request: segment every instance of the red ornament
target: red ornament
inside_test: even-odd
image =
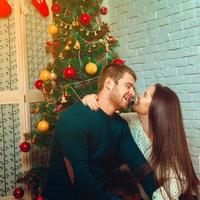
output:
[[[102,15],[106,15],[108,12],[108,8],[103,6],[102,8],[101,6],[100,12]]]
[[[115,59],[113,62],[113,63],[118,64],[124,64],[125,62],[125,60],[119,59]]]
[[[31,147],[29,143],[25,141],[26,142],[24,142],[20,144],[20,148],[22,152],[28,152],[29,151]]]
[[[68,93],[64,92],[66,93],[63,94],[66,99],[68,98]]]
[[[57,3],[59,2],[55,2],[52,6],[51,8],[52,12],[56,14],[60,12],[61,10],[61,8],[59,4]]]
[[[50,47],[53,46],[54,42],[52,41],[48,41],[47,40],[46,45]]]
[[[14,197],[18,199],[22,198],[24,194],[24,193],[23,189],[19,188],[15,188],[15,190],[13,192]]]
[[[0,9],[0,17],[7,17],[11,14],[12,10],[12,8],[7,1],[8,0],[0,0],[0,6],[1,4]]]
[[[57,40],[53,42],[54,46],[57,48],[61,47],[60,46],[60,41]]]
[[[91,16],[89,14],[85,13],[83,13],[80,17],[79,21],[80,21],[81,24],[86,26],[90,24],[91,22]]]
[[[40,13],[42,15],[45,17],[47,17],[49,14],[49,10],[47,4],[45,0],[31,0],[33,4]]]
[[[65,68],[64,73],[65,77],[69,79],[69,78],[73,78],[75,75],[75,70],[71,67],[69,66]]]
[[[41,89],[43,85],[43,80],[38,80],[36,81],[35,82],[35,86],[37,89]]]
[[[36,198],[36,200],[44,200],[44,197],[43,199],[42,195],[39,194]]]

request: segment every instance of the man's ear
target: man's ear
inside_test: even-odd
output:
[[[108,90],[111,90],[114,86],[114,80],[112,78],[108,77],[105,79],[104,87]]]

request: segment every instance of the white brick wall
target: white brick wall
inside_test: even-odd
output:
[[[170,87],[176,91],[181,100],[184,122],[188,138],[188,142],[194,167],[198,175],[200,175],[200,1],[198,0],[112,0],[106,2],[109,8],[109,13],[107,18],[110,25],[110,29],[120,42],[119,50],[121,57],[127,61],[126,64],[132,67],[136,72],[139,78],[137,84],[140,91],[152,84],[159,82]]]

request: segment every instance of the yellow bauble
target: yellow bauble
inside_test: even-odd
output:
[[[91,62],[89,62],[85,67],[85,71],[90,75],[94,75],[97,71],[97,65]]]
[[[40,80],[46,81],[47,80],[49,80],[50,76],[50,72],[47,70],[42,70],[40,73],[40,78],[39,76]]]
[[[49,25],[48,29],[48,33],[52,35],[54,35],[58,33],[58,27],[56,25],[52,24],[50,25]]]
[[[47,121],[43,120],[39,122],[37,126],[37,129],[42,133],[47,132],[49,128],[49,123]]]

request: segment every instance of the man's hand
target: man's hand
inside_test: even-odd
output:
[[[82,100],[82,102],[85,106],[89,106],[91,110],[97,111],[100,107],[98,103],[98,96],[95,94],[91,94],[84,96]]]

